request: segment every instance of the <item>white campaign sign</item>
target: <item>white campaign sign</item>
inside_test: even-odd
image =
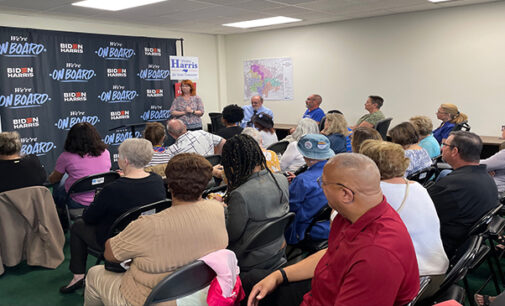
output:
[[[199,72],[198,57],[173,56],[170,56],[170,80],[182,80],[186,79],[193,80],[198,80]]]

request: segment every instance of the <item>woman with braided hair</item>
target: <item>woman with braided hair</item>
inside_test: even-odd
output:
[[[288,181],[283,175],[273,173],[267,168],[265,158],[257,142],[248,135],[241,134],[228,139],[222,149],[222,163],[228,187],[224,200],[227,205],[227,217],[226,223],[229,239],[228,248],[236,252],[247,239],[259,228],[268,222],[283,216],[289,212]],[[279,232],[279,237],[275,242],[251,252],[242,258],[237,258],[241,271],[241,278],[246,292],[248,281],[244,279],[244,272],[259,270],[264,271],[259,277],[269,274],[272,268],[278,265],[284,255],[284,247],[285,243],[284,232]],[[256,282],[252,281],[252,285]]]

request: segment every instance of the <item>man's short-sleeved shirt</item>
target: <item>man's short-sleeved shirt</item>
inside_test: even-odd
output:
[[[170,159],[174,156],[181,153],[197,153],[203,156],[214,155],[214,147],[218,145],[223,139],[220,136],[206,132],[201,130],[196,131],[189,131],[179,137],[174,144],[168,147],[167,150],[170,157],[168,158]]]
[[[390,206],[384,198],[382,202],[371,209],[353,223],[338,214],[333,221],[330,232],[328,249],[316,267],[312,283],[312,290],[305,295],[301,305],[369,305],[372,300],[374,305],[404,305],[411,301],[417,294],[419,289],[419,271],[413,244],[406,228],[396,211]]]
[[[325,115],[324,111],[320,108],[319,107],[311,111],[309,111],[309,109],[306,110],[302,118],[309,118],[319,123]]]
[[[380,121],[384,119],[385,119],[385,117],[383,113],[380,110],[376,111],[376,112],[364,115],[359,119],[356,125],[359,126],[361,123],[366,121],[374,126]]]

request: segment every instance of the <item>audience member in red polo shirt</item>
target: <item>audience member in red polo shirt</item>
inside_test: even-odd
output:
[[[286,268],[277,270],[255,285],[249,297],[248,305],[255,305],[268,294],[272,292],[277,297],[264,300],[285,305],[299,303],[290,298],[286,299],[287,287],[293,287],[298,292],[301,281],[312,278],[311,289],[303,298],[302,305],[404,305],[411,301],[417,294],[419,287],[419,273],[414,248],[406,228],[396,211],[387,203],[381,192],[379,171],[373,161],[364,155],[352,153],[341,153],[332,158],[326,165],[319,181],[323,188],[330,206],[338,212],[332,224],[330,232],[328,249],[318,252],[298,263]],[[273,292],[281,283],[280,290]]]

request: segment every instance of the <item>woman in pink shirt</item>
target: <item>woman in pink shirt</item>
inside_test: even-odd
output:
[[[57,159],[55,168],[48,178],[49,182],[54,184],[61,181],[64,175],[68,173],[68,178],[59,186],[54,189],[53,196],[58,207],[66,205],[70,208],[83,208],[89,206],[94,198],[94,192],[90,192],[72,195],[66,203],[67,192],[74,182],[83,177],[95,174],[109,171],[111,166],[110,154],[96,129],[90,123],[84,122],[75,124],[70,130],[65,141],[64,150]]]

